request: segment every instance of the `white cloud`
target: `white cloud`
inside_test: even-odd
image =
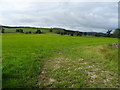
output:
[[[5,25],[25,25],[30,26],[49,27],[59,27],[69,29],[71,29],[83,31],[100,31],[104,32],[108,29],[113,29],[117,28],[118,22],[118,15],[117,8],[118,10],[117,2],[41,2],[38,0],[1,0],[0,3],[0,24]]]

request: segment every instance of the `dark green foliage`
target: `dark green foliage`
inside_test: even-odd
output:
[[[49,32],[53,32],[52,27],[49,31]]]
[[[24,33],[23,29],[16,29],[16,32],[23,33]]]
[[[41,30],[38,29],[36,32],[36,34],[41,34],[42,33]]]
[[[16,32],[19,32],[18,28],[17,30],[16,28]]]
[[[69,34],[72,36],[74,36],[74,33]]]
[[[83,35],[86,36],[87,34],[87,32],[84,32]]]
[[[82,36],[83,33],[81,32],[76,32],[76,36]]]
[[[62,32],[59,34],[64,35],[64,33]]]
[[[112,30],[108,30],[106,33],[108,38],[109,36],[110,38]]]
[[[116,29],[115,30],[113,34],[113,38],[114,37],[120,38],[120,29],[118,28]]]
[[[57,34],[60,34],[60,31],[58,31]]]
[[[20,29],[20,33],[24,33],[22,29]]]
[[[33,32],[29,31],[29,35],[30,34]]]
[[[5,31],[3,27],[2,29],[2,33],[6,32]]]

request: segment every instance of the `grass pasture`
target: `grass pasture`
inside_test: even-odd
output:
[[[36,32],[37,30],[38,29],[42,31],[43,33],[47,33],[48,35],[48,33],[52,34],[54,32],[55,33],[59,31],[63,31],[64,30],[55,29],[57,28],[52,29],[52,33],[50,33],[50,28],[39,28],[25,27],[20,27],[16,28],[4,28],[5,32],[8,33],[16,33],[17,28],[18,29],[21,29],[25,32],[23,33],[31,31],[32,32]]]
[[[3,88],[17,88],[22,87],[26,88],[37,87],[55,87],[80,88],[80,87],[87,88],[106,88],[104,87],[113,88],[118,87],[118,49],[116,48],[111,48],[110,44],[118,42],[118,40],[114,38],[92,37],[80,37],[64,36],[52,34],[24,34],[8,33],[4,33],[2,36],[2,49],[3,57],[2,61],[3,65],[2,64],[3,70]]]

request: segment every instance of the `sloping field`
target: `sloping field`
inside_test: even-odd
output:
[[[81,87],[86,88],[93,87],[97,88],[98,87],[104,88],[102,87],[118,87],[118,49],[116,48],[111,48],[110,44],[118,42],[118,40],[114,38],[91,37],[81,37],[63,36],[52,34],[54,35],[46,34],[14,34],[10,33],[10,34],[5,33],[2,38],[3,60],[2,59],[3,65],[3,87],[6,88],[10,88],[27,87],[31,88],[32,87],[77,87],[77,88]]]
[[[38,28],[24,27],[20,27],[16,28],[4,28],[4,32],[11,33],[16,33],[17,28],[18,29],[21,29],[25,32],[23,33],[31,31],[32,32],[36,32],[37,30],[38,29],[42,31],[44,33],[51,33],[50,30],[50,28]],[[53,31],[54,33],[60,31],[62,32],[64,30],[54,29],[56,28],[52,29],[52,33]]]

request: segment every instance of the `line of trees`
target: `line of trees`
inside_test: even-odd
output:
[[[109,30],[105,33],[89,32],[86,32],[74,31],[62,29],[63,30],[55,30],[56,32],[55,33],[58,34],[63,35],[76,36],[89,36],[102,37],[107,37],[120,38],[120,30],[119,28],[115,29],[113,33],[112,34],[112,30]],[[32,31],[26,32],[25,33],[28,34],[33,34],[31,33],[36,34],[42,34],[43,32],[39,29],[38,28],[36,32],[30,32]],[[25,32],[22,30],[24,29],[16,29],[16,32],[23,33]],[[49,31],[50,32],[54,33],[52,27]],[[5,32],[3,27],[2,29],[2,33],[4,33]]]
[[[30,34],[34,33],[32,34],[42,34],[43,32],[39,29],[38,28],[36,32],[34,32],[30,31],[26,32],[25,33],[23,29],[16,29],[16,32],[21,33]]]
[[[64,35],[77,36],[89,36],[102,37],[107,37],[120,38],[120,30],[119,28],[115,29],[113,33],[112,34],[112,30],[109,30],[105,33],[89,32],[84,32],[74,31],[66,30],[62,30],[55,33],[57,34]]]
[[[120,28],[115,29],[112,34],[112,30],[109,30],[105,33],[89,32],[86,32],[74,31],[63,29],[55,29],[55,31],[52,27],[50,30],[49,28],[49,32],[50,32],[62,35],[76,36],[89,36],[102,37],[107,37],[120,38]],[[16,29],[16,32],[19,33],[32,34],[42,34],[43,32],[39,29],[38,29],[34,32],[30,31],[26,32],[25,33],[23,29]],[[3,28],[1,28],[1,33],[5,33],[5,29]]]

